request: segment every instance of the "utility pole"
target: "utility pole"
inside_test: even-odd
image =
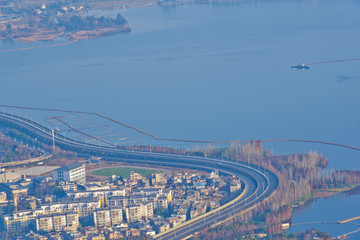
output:
[[[55,152],[55,137],[54,134],[55,136],[54,131],[52,128],[52,134],[53,148],[53,152]]]

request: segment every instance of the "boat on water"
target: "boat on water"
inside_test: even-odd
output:
[[[292,65],[291,68],[304,69],[310,69],[310,67],[309,66],[305,64],[300,64],[300,63],[296,65]]]

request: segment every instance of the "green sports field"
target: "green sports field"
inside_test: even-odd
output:
[[[118,167],[116,168],[110,168],[100,169],[93,172],[92,173],[92,174],[100,176],[110,176],[114,175],[121,176],[124,178],[129,178],[130,172],[133,171],[139,173],[143,176],[148,177],[153,173],[158,172],[158,170],[148,169],[137,168],[125,167]]]

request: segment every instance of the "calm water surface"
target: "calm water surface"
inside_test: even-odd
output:
[[[236,4],[220,5],[192,5],[172,7],[158,7],[122,10],[123,14],[129,21],[133,29],[132,33],[76,42],[68,45],[4,53],[0,53],[0,80],[1,86],[0,103],[5,104],[99,112],[143,129],[161,137],[218,140],[253,139],[316,139],[360,146],[360,113],[358,109],[360,81],[360,61],[314,65],[307,71],[297,71],[289,68],[299,60],[304,63],[360,57],[359,39],[360,35],[360,2],[355,0],[254,1]],[[360,152],[343,148],[312,144],[276,143],[264,145],[278,154],[316,150],[329,157],[331,168],[360,169]],[[32,43],[0,42],[0,50],[15,49],[52,43]],[[315,210],[305,210],[312,216],[316,216]],[[295,214],[295,221],[301,215]],[[311,208],[317,208],[317,202]]]
[[[354,231],[360,228],[360,221],[359,219],[347,224],[336,224],[337,221],[351,218],[360,215],[359,212],[360,195],[347,196],[344,194],[339,194],[329,198],[316,200],[310,204],[308,204],[299,208],[295,208],[293,212],[294,216],[292,223],[293,225],[289,232],[306,231],[306,229],[320,229],[328,233],[332,236],[337,236]],[[360,231],[349,235],[350,239],[360,239]],[[324,222],[327,224],[317,224],[313,222]],[[310,222],[310,224],[302,224]]]

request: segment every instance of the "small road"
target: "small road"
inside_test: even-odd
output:
[[[121,161],[131,163],[137,163],[150,165],[176,167],[198,169],[210,171],[217,170],[224,173],[239,176],[245,183],[245,188],[241,195],[230,202],[220,207],[171,229],[155,236],[154,239],[183,239],[206,227],[215,225],[233,218],[237,215],[241,214],[254,208],[261,202],[267,199],[274,193],[278,186],[278,180],[274,174],[257,166],[247,164],[242,162],[238,163],[233,161],[182,155],[168,154],[125,150],[88,144],[53,134],[52,130],[27,119],[15,116],[5,113],[0,113],[0,123],[8,124],[41,140],[51,144],[53,138],[58,146],[64,149],[68,149],[74,151],[83,156],[101,156],[104,160]]]

